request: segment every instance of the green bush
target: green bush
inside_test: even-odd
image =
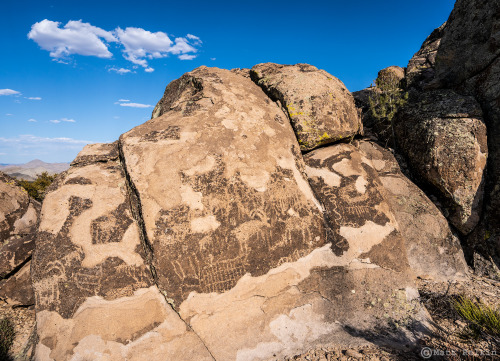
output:
[[[496,309],[483,303],[475,302],[467,298],[461,296],[453,301],[453,305],[458,314],[468,322],[471,333],[476,338],[483,334],[485,334],[496,338],[500,337],[500,309]]]
[[[45,196],[46,190],[54,180],[56,177],[56,175],[49,175],[48,172],[44,172],[38,176],[36,180],[31,182],[26,180],[19,180],[18,183],[20,186],[24,188],[31,197],[41,202],[42,202]]]
[[[0,322],[0,360],[8,360],[9,358],[8,353],[14,341],[15,333],[14,327],[11,321],[7,318],[3,318]]]
[[[377,78],[375,82],[376,86],[372,96],[369,97],[369,114],[375,127],[377,132],[382,139],[386,139],[388,141],[392,138],[393,142],[395,137],[394,133],[393,120],[397,112],[408,100],[408,93],[403,90],[400,86],[400,81],[395,75],[386,74],[385,76]]]

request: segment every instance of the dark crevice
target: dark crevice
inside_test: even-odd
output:
[[[32,259],[32,255],[29,256],[29,257],[17,266],[10,272],[5,275],[5,276],[0,278],[0,280],[6,280],[13,276],[18,272],[19,272],[21,268],[25,265]]]
[[[152,261],[154,254],[154,250],[147,234],[143,215],[139,191],[137,189],[131,178],[127,168],[126,161],[123,150],[123,145],[121,139],[118,141],[119,159],[125,176],[126,182],[125,182],[130,202],[130,207],[133,217],[139,226],[139,234],[146,258],[146,263],[151,273],[154,282],[157,288],[163,296],[172,309],[179,317],[183,321],[185,325],[200,341],[212,358],[213,360],[217,360],[215,358],[203,340],[194,330],[189,323],[185,321],[173,306],[166,293],[162,291],[158,284],[158,276]]]

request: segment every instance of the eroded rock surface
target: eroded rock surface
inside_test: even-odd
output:
[[[33,292],[31,286],[29,267],[29,261],[35,245],[36,233],[36,228],[39,220],[40,204],[36,201],[30,198],[25,190],[16,184],[14,179],[0,172],[0,298],[13,305],[28,305],[33,304]]]
[[[436,77],[434,86],[454,89],[463,94],[474,96],[481,105],[488,131],[488,145],[489,153],[484,214],[481,224],[470,237],[468,241],[474,250],[474,260],[475,268],[481,273],[500,280],[500,216],[500,160],[500,16],[500,1],[496,0],[489,1],[481,0],[458,0],[448,20],[448,25],[437,54],[436,61]]]
[[[141,200],[146,232],[154,254],[153,263],[160,287],[178,306],[194,291],[199,293],[222,292],[231,289],[243,275],[261,276],[283,262],[294,261],[326,243],[321,205],[317,201],[302,173],[303,165],[299,150],[291,128],[284,114],[251,80],[225,70],[201,67],[185,75],[168,86],[162,102],[171,104],[170,111],[135,128],[120,138],[128,172]]]
[[[446,22],[444,24],[434,30],[426,39],[419,50],[410,60],[406,69],[406,84],[407,88],[414,87],[421,90],[427,84],[434,79],[435,73],[436,56],[444,33],[446,28]]]
[[[481,108],[473,97],[460,95],[450,90],[437,90],[423,93],[417,93],[398,113],[395,119],[394,126],[399,149],[407,158],[412,168],[424,180],[435,188],[447,204],[449,211],[448,219],[464,235],[468,234],[479,222],[482,204],[486,163],[488,153],[486,127],[483,121]]]
[[[282,65],[271,63],[265,63],[254,66],[251,70],[251,77],[269,96],[274,101],[279,101],[290,119],[300,145],[301,149],[307,151],[328,143],[351,137],[361,132],[362,127],[360,118],[355,107],[353,97],[341,81],[328,73],[308,64]]]
[[[363,152],[370,161],[377,172],[379,179],[383,186],[383,192],[396,220],[405,244],[410,267],[415,274],[422,278],[431,278],[435,280],[446,281],[465,278],[469,273],[459,239],[453,235],[446,219],[430,199],[412,182],[403,174],[393,154],[375,143],[368,141],[358,141],[357,145],[358,149]]]
[[[88,145],[79,155],[69,170],[53,184],[43,203],[39,236],[33,260],[33,279],[36,296],[36,313],[38,340],[35,359],[40,361],[51,360],[156,360],[170,354],[173,359],[181,359],[186,355],[194,355],[202,359],[212,359],[201,342],[171,308],[154,284],[153,279],[145,264],[138,225],[133,217],[125,175],[118,156],[117,143]]]

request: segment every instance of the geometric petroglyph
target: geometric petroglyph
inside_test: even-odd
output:
[[[244,265],[240,258],[235,260],[226,260],[220,261],[215,264],[204,267],[201,272],[200,279],[200,285],[204,292],[222,292],[233,287],[240,278],[246,273]]]

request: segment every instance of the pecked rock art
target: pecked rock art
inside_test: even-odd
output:
[[[192,292],[203,293],[222,292],[230,289],[247,273],[257,277],[284,262],[294,261],[326,243],[326,238],[322,210],[303,174],[303,164],[293,132],[282,111],[249,79],[225,70],[201,67],[185,75],[168,86],[157,108],[161,116],[153,119],[123,135],[120,140],[128,172],[140,199],[147,237],[154,255],[152,262],[160,288],[177,307]]]
[[[290,120],[302,150],[307,151],[317,147],[351,137],[362,132],[362,125],[351,94],[340,80],[326,72],[308,64],[284,65],[269,63],[255,65],[250,71],[252,80],[261,87],[272,100],[280,103]]]
[[[151,343],[148,339],[149,332],[166,349],[173,347],[168,342],[179,342],[184,339],[197,347],[192,339],[197,339],[166,303],[162,295],[154,285],[152,277],[144,262],[141,241],[137,223],[133,217],[125,177],[118,156],[117,143],[89,145],[83,150],[66,173],[57,179],[44,201],[37,245],[33,260],[33,283],[36,295],[37,327],[39,342],[36,349],[36,360],[78,360],[82,357],[95,360],[102,359],[102,355],[111,352],[117,361],[121,356],[131,359],[154,359],[159,350],[151,350]],[[203,345],[197,340],[200,347],[204,349]]]
[[[459,240],[451,231],[446,219],[430,199],[416,185],[403,175],[395,158],[392,153],[373,142],[361,140],[354,143],[357,147],[371,162],[378,174],[379,179],[383,186],[382,190],[399,226],[399,230],[404,238],[409,264],[417,276],[424,277],[430,276],[434,279],[444,281],[466,277],[469,272]]]
[[[339,265],[347,265],[353,262],[360,262],[365,263],[399,272],[408,272],[408,264],[405,247],[395,218],[381,190],[382,186],[376,172],[368,158],[354,146],[349,144],[338,144],[330,147],[318,149],[309,153],[304,157],[306,164],[306,172],[309,177],[309,181],[315,193],[326,209],[326,218],[331,229],[335,236],[332,248],[339,257]]]
[[[194,360],[265,360],[295,355],[320,344],[365,344],[388,336],[413,343],[430,319],[419,300],[396,221],[380,190],[382,186],[369,160],[352,146],[343,144],[315,150],[303,158],[292,128],[281,108],[242,72],[200,67],[168,85],[154,112],[154,118],[122,135],[117,143],[87,146],[53,187],[43,205],[39,239],[33,263],[38,329],[37,360]]]

